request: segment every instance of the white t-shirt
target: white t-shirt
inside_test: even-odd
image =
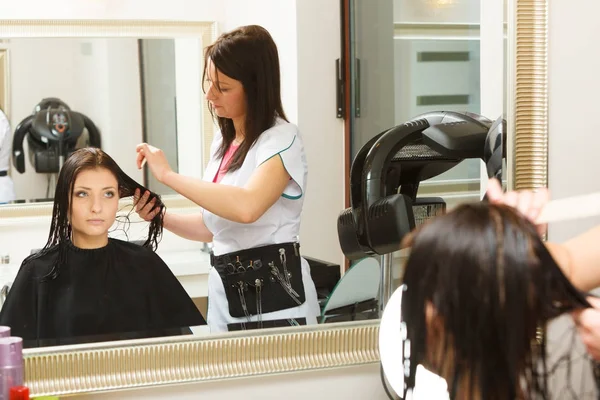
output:
[[[258,220],[251,224],[244,224],[235,222],[219,217],[204,209],[203,216],[207,228],[213,233],[213,251],[215,255],[219,255],[250,248],[273,244],[297,241],[300,230],[300,221],[308,170],[302,139],[296,126],[281,119],[277,119],[276,124],[262,134],[248,153],[240,169],[225,174],[219,184],[241,187],[246,185],[254,171],[263,163],[274,156],[280,156],[291,179],[282,195],[273,206],[266,211]],[[221,159],[216,157],[216,153],[222,141],[222,137],[219,132],[215,137],[211,146],[211,158],[205,172],[204,180],[212,182],[219,168]]]
[[[254,172],[262,163],[275,156],[279,156],[291,178],[282,195],[258,220],[251,224],[244,224],[231,221],[204,210],[203,216],[206,227],[213,233],[213,253],[219,255],[266,245],[298,241],[301,215],[308,171],[302,139],[296,126],[279,118],[273,127],[263,132],[248,152],[242,166],[237,170],[225,174],[221,179],[220,184],[244,187]],[[222,281],[215,269],[211,267],[208,283],[208,310],[207,321],[212,333],[228,331],[227,324],[245,322],[248,318],[234,318],[229,314],[228,303]],[[306,301],[300,306],[263,314],[263,321],[273,320],[305,318],[308,325],[317,323],[316,317],[320,314],[316,290],[310,274],[310,268],[306,260],[302,259],[301,267]],[[222,135],[216,134],[211,147],[211,158],[205,172],[204,180],[212,182],[218,170],[222,160],[215,155],[222,141]],[[259,318],[254,315],[249,320],[255,321]]]
[[[11,129],[9,121],[5,114],[0,109],[0,171],[8,171],[9,169],[11,150]],[[7,175],[8,176],[0,177],[0,203],[5,203],[14,200],[15,196],[13,184],[11,177]]]

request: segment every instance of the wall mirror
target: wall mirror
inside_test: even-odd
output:
[[[185,139],[186,132],[202,132],[205,140],[213,128],[204,106],[200,81],[202,47],[216,38],[215,23],[169,21],[3,21],[0,23],[0,61],[3,51],[15,52],[31,47],[41,48],[57,60],[57,55],[84,63],[100,53],[107,57],[103,65],[89,65],[97,71],[98,80],[88,83],[90,92],[76,87],[86,82],[84,74],[69,74],[72,81],[56,87],[68,88],[69,92],[57,91],[25,93],[22,101],[11,89],[7,108],[12,123],[22,120],[44,96],[61,97],[74,110],[87,114],[106,136],[106,144],[114,144],[118,155],[121,140],[131,140],[135,144],[143,135],[153,135],[151,125],[176,127],[169,130],[178,138],[173,152],[179,170],[202,174],[195,154],[181,149],[197,148],[204,154],[205,142],[197,135]],[[378,362],[378,320],[325,323],[311,326],[227,333],[224,334],[118,341],[25,350],[26,382],[34,395],[60,395],[337,367]],[[546,185],[546,0],[508,0],[506,112],[510,135],[508,167],[509,184],[511,187],[524,188]],[[28,192],[22,196],[21,203],[0,206],[0,224],[12,219],[26,225],[30,216],[50,216],[51,208],[44,200],[48,180],[34,175],[34,185],[44,193]],[[93,106],[96,97],[113,93],[130,99],[136,110],[117,109],[107,99],[104,107]],[[135,113],[136,139],[109,136],[114,131],[128,130],[119,124],[119,117]],[[177,196],[164,191],[168,206],[184,210],[194,209]],[[111,55],[118,58],[132,75],[119,75],[125,68],[113,69],[108,62]],[[374,93],[362,98],[363,118],[376,97]],[[115,83],[100,94],[93,90],[101,79]],[[177,62],[181,54],[195,66],[195,73]],[[152,80],[156,85],[148,85],[143,76],[166,73]],[[126,167],[133,168],[133,158],[116,159]],[[164,99],[151,94],[155,91],[171,93]],[[5,75],[13,77],[15,65],[11,60],[10,69]],[[179,86],[179,76],[187,78],[184,89]],[[48,88],[54,79],[39,80]],[[26,174],[16,175],[24,179],[32,166],[26,165]],[[368,63],[362,63],[363,72],[369,71]],[[123,89],[126,84],[133,88],[126,93]],[[6,88],[0,85],[0,100]],[[157,110],[148,116],[144,110]],[[180,101],[180,96],[187,96],[187,101]],[[532,85],[542,89],[530,91]]]
[[[164,150],[171,165],[180,172],[200,177],[207,160],[213,130],[200,85],[203,60],[203,47],[215,38],[215,28],[212,24],[199,25],[195,27],[178,27],[180,34],[171,37],[134,35],[114,36],[49,36],[3,37],[0,43],[1,109],[7,114],[13,134],[10,144],[13,150],[10,166],[10,175],[14,183],[15,199],[5,205],[51,202],[57,174],[53,172],[53,163],[45,152],[52,144],[43,138],[24,131],[23,122],[38,109],[47,107],[46,99],[53,98],[67,106],[71,111],[85,116],[85,127],[75,146],[80,147],[98,141],[106,152],[111,155],[127,174],[161,195],[174,194],[171,190],[135,167],[135,145],[143,141],[153,143]],[[183,155],[183,148],[194,149],[195,157],[188,151]],[[22,156],[17,156],[15,150],[22,147]],[[204,132],[199,135],[190,133]]]

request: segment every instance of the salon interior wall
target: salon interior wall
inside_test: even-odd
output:
[[[448,7],[441,6],[437,7],[431,2],[408,0],[355,1],[356,27],[356,56],[360,61],[360,88],[361,92],[360,117],[356,118],[356,134],[360,136],[360,145],[378,133],[395,125],[400,124],[417,115],[431,110],[416,105],[416,98],[421,95],[461,93],[469,89],[468,75],[463,72],[466,64],[446,63],[441,67],[442,63],[416,64],[416,54],[424,49],[440,51],[441,45],[439,41],[435,43],[425,43],[421,40],[408,40],[394,35],[394,24],[413,23],[445,24],[452,23],[480,23],[480,0],[461,1]],[[449,45],[443,49],[447,51],[456,50]],[[445,68],[443,75],[439,73],[440,68]]]
[[[424,1],[402,0],[376,0],[377,7],[370,2],[356,1],[356,57],[360,59],[361,116],[356,119],[356,135],[360,137],[352,145],[361,145],[375,134],[439,106],[416,106],[418,96],[469,93],[470,106],[493,120],[503,113],[504,78],[502,13],[505,0],[469,0],[446,4]],[[395,34],[392,28],[416,23],[434,26],[452,24],[475,24],[480,26],[480,43],[478,51],[469,43],[442,35],[433,40],[417,32],[413,35]],[[428,63],[417,63],[417,54],[421,51],[469,51],[473,59],[468,63],[444,62]],[[443,175],[448,179],[462,179],[473,176],[468,165],[462,165]],[[474,196],[470,193],[455,199],[448,196],[448,204],[472,200]],[[464,110],[464,105],[447,105],[444,109],[460,111]],[[479,65],[479,77],[468,72],[474,63]],[[482,189],[487,181],[483,163],[482,168]]]
[[[597,46],[596,39],[600,34],[600,28],[595,17],[600,13],[600,3],[592,0],[582,0],[575,2],[549,1],[548,38],[548,129],[549,140],[548,184],[553,200],[600,191],[600,181],[597,177],[600,170],[600,158],[598,154],[600,147],[600,136],[593,117],[598,114],[598,93],[600,93],[600,54],[592,49]],[[549,240],[555,242],[563,242],[595,226],[600,225],[600,217],[594,217],[572,221],[549,224]],[[583,376],[587,388],[594,388],[594,381],[587,363],[575,361],[578,356],[586,352],[578,341],[577,347],[572,353],[573,377]],[[564,338],[565,332],[573,332],[573,322],[569,315],[560,318],[551,325],[548,336],[549,340],[563,338],[560,343],[564,346],[569,346],[569,340]],[[552,385],[561,388],[565,387],[564,378]],[[574,380],[573,387],[580,384]],[[565,348],[557,345],[559,349]]]
[[[591,50],[600,34],[600,28],[595,18],[600,12],[600,3],[592,0],[582,0],[574,2],[549,1],[548,58],[548,92],[549,106],[548,110],[549,130],[549,187],[552,198],[557,199],[600,191],[600,181],[597,177],[600,172],[600,138],[595,117],[598,113],[598,93],[600,93],[600,53]],[[551,224],[549,228],[549,240],[562,242],[600,223],[599,217]]]
[[[352,144],[352,153],[356,154],[366,142],[379,133],[394,126],[397,103],[395,97],[402,90],[396,86],[394,59],[395,54],[393,25],[394,21],[394,10],[399,0],[377,0],[375,1],[354,1],[355,13],[355,44],[356,57],[360,62],[360,116],[355,119],[355,138]]]
[[[233,380],[223,380],[214,382],[198,383],[175,386],[163,386],[111,393],[103,393],[75,396],[76,400],[107,400],[111,399],[128,400],[155,400],[162,399],[194,400],[198,399],[225,400],[240,398],[246,398],[264,400],[305,400],[354,399],[385,400],[389,399],[382,388],[379,372],[379,364],[369,364],[325,371],[309,371],[290,374],[281,374]]]
[[[337,238],[336,223],[337,215],[343,207],[343,122],[335,117],[335,99],[334,62],[339,56],[339,0],[320,1],[316,0],[257,0],[250,2],[239,0],[229,0],[217,3],[204,0],[172,0],[166,9],[163,1],[119,0],[93,0],[82,2],[71,0],[58,0],[51,3],[35,0],[18,1],[0,2],[0,16],[7,19],[151,19],[218,21],[218,30],[222,32],[243,24],[261,24],[270,31],[278,45],[282,70],[282,93],[285,110],[290,120],[297,123],[303,135],[310,169],[307,194],[302,222],[301,238],[304,254],[331,262],[342,263],[343,259]],[[194,245],[184,240],[174,240],[167,231],[161,245],[162,250],[186,249]],[[43,238],[47,233],[47,222],[37,224],[23,230],[30,237]],[[31,246],[20,239],[2,246],[20,254],[27,254]]]

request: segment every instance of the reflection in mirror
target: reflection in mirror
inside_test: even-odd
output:
[[[351,97],[354,126],[352,140],[352,151],[353,157],[366,142],[376,134],[413,119],[419,115],[433,111],[450,111],[480,114],[480,0],[445,2],[395,0],[381,3],[378,7],[358,1],[352,2],[356,36],[353,54],[355,61],[350,67],[356,86]],[[431,192],[438,189],[441,184],[466,192],[479,192],[480,169],[481,161],[474,159],[469,159],[460,163],[454,168],[422,182],[423,192]],[[373,29],[376,21],[387,18],[395,30],[392,38],[386,29]],[[484,115],[485,119],[493,121],[501,115]]]
[[[207,324],[199,310],[168,266],[155,253],[163,228],[163,213],[159,212],[150,221],[146,240],[142,245],[109,237],[109,231],[116,221],[120,198],[133,196],[136,191],[146,192],[146,188],[137,183],[121,170],[112,158],[100,149],[88,147],[74,151],[66,160],[60,171],[57,184],[50,232],[46,245],[23,261],[0,312],[0,325],[9,326],[13,335],[23,338],[25,347],[51,345],[120,338],[138,338],[192,333],[190,327]],[[165,206],[155,192],[149,197],[161,209]],[[121,216],[119,222],[127,235],[126,217]]]
[[[494,111],[494,115],[483,115],[483,86],[481,80],[481,2],[477,0],[439,2],[395,0],[373,3],[351,0],[350,7],[350,112],[351,151],[353,162],[350,177],[350,207],[343,212],[338,221],[342,249],[351,263],[367,255],[377,257],[382,266],[380,279],[382,288],[379,298],[381,308],[401,281],[402,271],[401,265],[409,250],[398,251],[401,238],[419,225],[461,203],[480,200],[481,179],[502,174],[506,130],[501,108]],[[504,64],[504,43],[493,43],[497,50],[493,57]],[[492,93],[488,90],[484,96],[498,98],[498,104],[503,104],[504,90]],[[493,24],[502,25],[502,13],[498,13]]]
[[[178,108],[177,98],[183,101],[201,95],[188,82],[200,82],[191,74],[198,71],[201,47],[197,39],[77,38],[19,38],[2,41],[3,50],[10,53],[10,75],[6,84],[10,89],[10,120],[13,151],[11,167],[9,173],[14,183],[15,203],[51,201],[61,160],[76,148],[88,145],[98,145],[112,155],[125,172],[161,195],[174,193],[135,167],[135,145],[144,141],[155,144],[164,150],[172,167],[177,171],[179,163],[178,144],[185,141],[178,132],[178,126],[189,127],[190,121],[200,121],[201,109],[187,106]],[[190,53],[189,41],[196,42],[196,55]],[[54,98],[61,101],[42,103],[47,98]],[[190,65],[183,68],[184,61]]]
[[[28,257],[16,280],[11,277],[0,321],[17,327],[16,332],[38,346],[189,333],[208,334],[208,328],[195,320],[162,326],[151,318],[177,318],[177,312],[162,312],[169,307],[184,312],[191,301],[201,322],[218,303],[214,298],[207,302],[207,296],[216,274],[209,263],[222,268],[227,290],[237,302],[221,302],[219,311],[235,316],[228,320],[224,330],[254,329],[363,319],[374,308],[369,303],[375,296],[373,287],[364,292],[357,308],[356,297],[335,286],[340,279],[340,266],[302,255],[297,241],[299,223],[294,222],[290,232],[285,226],[271,235],[283,246],[271,246],[271,254],[249,251],[236,251],[233,259],[218,253],[209,261],[206,252],[197,251],[200,244],[179,258],[189,257],[177,274],[179,282],[169,283],[169,275],[180,267],[170,265],[174,254],[166,254],[165,261],[172,271],[162,271],[162,261],[153,267],[132,259],[140,250],[130,243],[148,235],[147,224],[121,220],[128,217],[139,218],[128,209],[119,209],[117,222],[109,231],[111,238],[103,247],[83,249],[68,232],[74,225],[57,226],[55,215],[53,229],[61,235],[50,238],[45,248]],[[145,170],[145,176],[135,167],[134,146],[143,140],[165,151],[169,164],[182,174],[182,159],[199,155],[180,144],[186,135],[202,136],[190,121],[197,120],[208,104],[190,101],[192,94],[203,96],[198,77],[202,77],[202,63],[189,63],[191,44],[178,39],[10,39],[4,43],[13,54],[11,64],[15,70],[23,62],[20,72],[12,75],[13,108],[10,116],[17,131],[24,120],[45,122],[43,117],[50,116],[45,145],[53,139],[52,135],[79,115],[84,122],[81,135],[65,154],[65,159],[76,147],[89,145],[97,127],[102,147],[127,175],[161,195],[174,192]],[[277,135],[266,135],[247,157],[250,162],[263,156],[265,163],[272,158],[272,146],[279,148],[292,177],[280,201],[299,211],[302,205],[305,176],[302,142],[293,125],[276,118]],[[23,174],[15,167],[10,171],[17,189],[30,190],[19,201],[43,201],[61,193],[60,177],[53,176],[59,169],[43,176],[28,147],[29,128],[23,136]],[[212,181],[221,165],[219,156],[207,157],[212,139],[204,137],[202,151],[207,176]],[[39,70],[31,70],[35,57],[50,59],[46,73],[54,77],[48,81]],[[241,171],[222,174],[222,186],[237,184],[232,179],[252,171],[242,164]],[[168,291],[176,293],[177,284],[187,292],[176,308],[170,301]],[[61,257],[67,260],[56,277],[52,273],[52,268]],[[58,99],[38,107],[40,116],[32,114],[36,105],[48,98]],[[137,318],[121,317],[132,311],[123,302],[138,310]],[[126,295],[125,287],[138,280],[140,286]],[[29,84],[33,89],[25,93],[25,79],[33,73]],[[18,301],[24,290],[33,302]],[[92,266],[98,269],[97,273],[78,274]],[[325,303],[329,304],[326,317],[319,319]],[[36,327],[34,332],[19,332],[20,327]],[[256,63],[256,54],[247,54],[249,63]],[[254,241],[257,236],[244,232],[240,234]],[[182,220],[196,222],[193,216],[183,215]],[[263,279],[265,284],[256,289],[256,279]],[[280,208],[275,206],[272,217],[277,219]],[[227,78],[220,74],[220,84],[226,85]],[[186,176],[199,177],[201,169]],[[95,305],[102,308],[93,319]],[[51,54],[61,54],[64,58],[51,58]],[[152,299],[160,299],[164,304],[154,304]],[[148,269],[159,269],[147,277]],[[246,280],[238,287],[242,273]],[[24,305],[28,312],[19,309],[17,304]],[[212,223],[222,223],[212,216]],[[272,290],[277,295],[267,299]],[[219,103],[214,101],[217,116]],[[156,306],[151,312],[143,308]],[[267,89],[280,86],[267,84]]]

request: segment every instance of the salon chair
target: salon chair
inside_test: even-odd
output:
[[[328,298],[323,308],[320,323],[325,323],[351,321],[373,319],[378,318],[379,314],[377,296],[379,289],[380,266],[378,261],[371,257],[367,257],[354,264],[343,276],[339,281]]]
[[[316,289],[319,303],[322,310],[326,303],[326,302],[340,280],[341,276],[341,272],[339,264],[329,262],[304,255],[301,256],[309,263],[311,277]]]
[[[498,144],[488,138],[493,130],[502,139],[502,122],[494,122],[478,114],[439,111],[420,115],[409,121],[380,133],[367,142],[357,154],[351,167],[350,182],[350,207],[340,213],[338,220],[338,236],[343,253],[351,261],[367,257],[381,257],[381,285],[379,300],[381,310],[391,293],[391,253],[398,251],[403,238],[419,224],[434,216],[445,212],[445,202],[440,198],[417,198],[420,183],[443,173],[467,159],[481,159],[489,162],[491,166],[498,157]],[[486,152],[486,143],[492,151]]]

